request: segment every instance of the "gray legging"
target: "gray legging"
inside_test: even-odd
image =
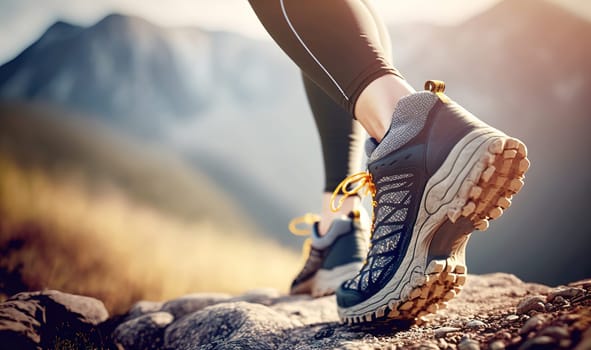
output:
[[[353,110],[360,93],[370,83],[377,78],[386,74],[400,75],[392,65],[390,40],[386,27],[371,5],[369,0],[250,0],[251,5],[260,20],[272,37],[301,69],[307,96],[319,131],[322,146],[325,172],[325,191],[332,192],[343,178],[358,170],[361,162],[364,134],[362,128],[353,118]]]

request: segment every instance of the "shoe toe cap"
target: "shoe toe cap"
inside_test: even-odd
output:
[[[345,289],[342,284],[337,290],[336,293],[337,305],[340,307],[350,307],[360,303],[365,300],[365,296],[358,291],[346,288]]]

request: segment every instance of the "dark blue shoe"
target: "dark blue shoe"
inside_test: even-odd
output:
[[[356,276],[344,282],[336,292],[339,315],[345,323],[367,322],[386,318],[412,320],[445,307],[447,301],[457,295],[466,279],[465,250],[471,231],[488,229],[489,220],[497,218],[510,206],[512,197],[522,188],[524,174],[529,167],[526,148],[523,143],[482,122],[443,94],[444,82],[428,81],[425,87],[436,97],[422,127],[412,139],[400,147],[388,151],[388,136],[369,154],[368,171],[348,178],[340,186],[346,197],[367,188],[373,197],[373,223],[370,249],[363,266]]]

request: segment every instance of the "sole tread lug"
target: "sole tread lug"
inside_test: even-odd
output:
[[[499,217],[503,214],[503,209],[499,207],[495,207],[489,211],[488,215],[491,219],[495,219]]]
[[[511,202],[508,198],[504,197],[500,197],[497,201],[497,203],[496,203],[500,208],[505,209],[509,208],[510,207],[512,203]]]
[[[514,179],[510,181],[508,188],[513,194],[518,193],[521,189],[523,187],[524,183],[521,179]]]
[[[529,168],[531,164],[529,160],[526,158],[524,158],[519,161],[519,163],[517,169],[520,175],[524,174]]]
[[[475,212],[476,208],[476,204],[475,203],[471,201],[466,204],[462,210],[462,216],[466,217]]]
[[[398,308],[398,310],[402,311],[406,311],[412,309],[414,305],[415,304],[411,301],[407,301]]]
[[[510,138],[506,140],[504,148],[506,150],[516,150],[518,149],[521,142],[516,139],[512,138]]]
[[[489,152],[495,154],[499,154],[503,151],[504,147],[504,144],[503,139],[498,138],[489,144],[488,149]]]
[[[469,196],[470,198],[474,199],[478,199],[481,195],[483,191],[481,187],[477,186],[473,186],[471,190]]]
[[[515,149],[508,149],[503,152],[503,158],[508,159],[513,159],[517,157],[518,151]]]
[[[475,230],[476,229],[480,231],[485,231],[488,229],[489,225],[489,221],[485,219],[479,221],[474,223]]]
[[[481,175],[481,180],[486,183],[487,182],[491,179],[496,170],[496,168],[494,165],[490,165],[492,166],[487,167]]]

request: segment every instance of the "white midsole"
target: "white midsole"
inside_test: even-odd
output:
[[[414,287],[419,284],[425,273],[430,244],[434,234],[439,227],[447,218],[447,214],[450,208],[460,208],[467,202],[469,194],[460,192],[460,187],[467,182],[476,182],[487,165],[487,157],[491,156],[488,151],[489,145],[496,140],[509,138],[505,134],[492,128],[484,128],[473,131],[460,140],[452,150],[441,166],[426,184],[408,249],[397,271],[385,287],[368,299],[360,303],[347,308],[339,307],[340,316],[356,316],[377,310],[392,301],[406,299],[406,294]]]

